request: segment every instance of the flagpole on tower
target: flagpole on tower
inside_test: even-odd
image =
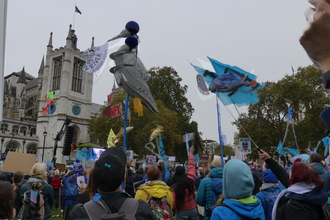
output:
[[[76,12],[76,8],[77,8],[75,3],[75,8],[73,20],[73,28],[72,29],[74,30],[75,16]]]

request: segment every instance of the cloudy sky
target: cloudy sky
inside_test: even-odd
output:
[[[196,81],[196,73],[189,62],[202,67],[208,56],[223,63],[238,66],[257,75],[259,82],[272,81],[277,81],[287,74],[292,74],[291,65],[295,70],[301,66],[307,66],[311,63],[299,42],[299,38],[308,26],[304,16],[305,9],[310,6],[307,1],[295,0],[286,1],[264,0],[202,0],[164,0],[160,1],[150,0],[129,1],[103,0],[94,1],[88,0],[58,0],[54,1],[36,0],[27,1],[17,0],[8,1],[6,56],[5,75],[20,71],[25,65],[25,71],[36,77],[42,57],[45,55],[50,33],[53,32],[53,49],[64,46],[70,23],[74,25],[78,39],[78,49],[84,50],[91,46],[91,38],[95,36],[95,46],[100,46],[123,30],[126,23],[133,20],[140,24],[140,40],[139,51],[140,57],[146,68],[169,66],[173,67],[182,79],[182,85],[188,85],[187,97],[195,109],[192,119],[198,123],[203,139],[209,139],[218,140],[216,100],[214,95],[202,96],[198,93]],[[113,85],[113,76],[108,70],[114,65],[108,58],[99,78],[94,81],[93,103],[103,104]],[[226,108],[221,104],[220,113],[221,117],[222,133],[226,135],[228,143],[233,143],[233,133],[238,130],[230,124],[235,120],[230,113],[237,117],[232,106]],[[109,45],[109,53],[116,51],[115,44],[119,45],[123,42],[117,41]],[[74,12],[75,3],[83,15]],[[240,107],[238,112],[246,112],[246,107]]]

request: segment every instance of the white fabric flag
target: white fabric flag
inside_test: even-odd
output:
[[[87,62],[86,63],[83,68],[83,70],[89,73],[94,73],[98,71],[103,65],[107,57],[108,47],[108,42],[101,46],[95,47],[94,47],[92,51],[90,48],[84,51],[82,57],[83,60]]]

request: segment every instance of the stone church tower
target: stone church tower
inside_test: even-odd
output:
[[[86,62],[82,60],[82,52],[77,47],[77,37],[72,29],[70,24],[65,46],[53,50],[52,39],[52,32],[50,35],[45,62],[45,66],[39,71],[38,78],[38,82],[42,84],[39,101],[37,124],[37,134],[44,134],[39,136],[39,143],[45,143],[44,156],[47,161],[51,160],[53,156],[54,140],[64,124],[67,117],[71,119],[70,126],[74,127],[73,138],[73,145],[80,141],[89,141],[88,128],[87,130],[88,123],[91,118],[92,102],[93,74],[85,72],[82,68]],[[64,162],[65,158],[61,157],[64,143],[65,134],[62,139],[58,141],[58,148],[56,154],[58,164]],[[50,92],[55,95],[54,101],[48,108],[50,109],[46,113],[42,111],[46,106],[46,97]]]

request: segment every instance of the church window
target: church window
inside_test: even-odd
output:
[[[12,130],[12,134],[18,134],[19,126],[15,125],[17,126],[13,126]]]
[[[83,68],[83,62],[80,60],[76,59],[74,62],[73,70],[72,83],[72,91],[79,92],[81,93],[82,91],[83,73],[82,66]]]
[[[12,97],[16,97],[16,87],[12,86],[11,89],[11,95]]]
[[[53,67],[54,71],[53,75],[52,90],[56,90],[60,89],[61,76],[62,66],[62,60],[61,58],[57,58],[53,60]]]
[[[4,133],[5,133],[6,130],[8,130],[8,125],[6,124],[1,124],[1,132]]]
[[[36,129],[35,128],[31,128],[30,132],[30,136],[32,136],[36,134]]]
[[[27,152],[25,153],[32,154],[36,154],[37,152],[37,145],[35,144],[31,144],[27,146],[27,151],[26,149]]]
[[[19,146],[18,142],[14,141],[10,141],[7,145],[6,147],[6,151],[10,151],[15,152],[16,150]]]
[[[20,129],[20,133],[22,133],[25,137],[27,129],[26,127],[21,127]]]

